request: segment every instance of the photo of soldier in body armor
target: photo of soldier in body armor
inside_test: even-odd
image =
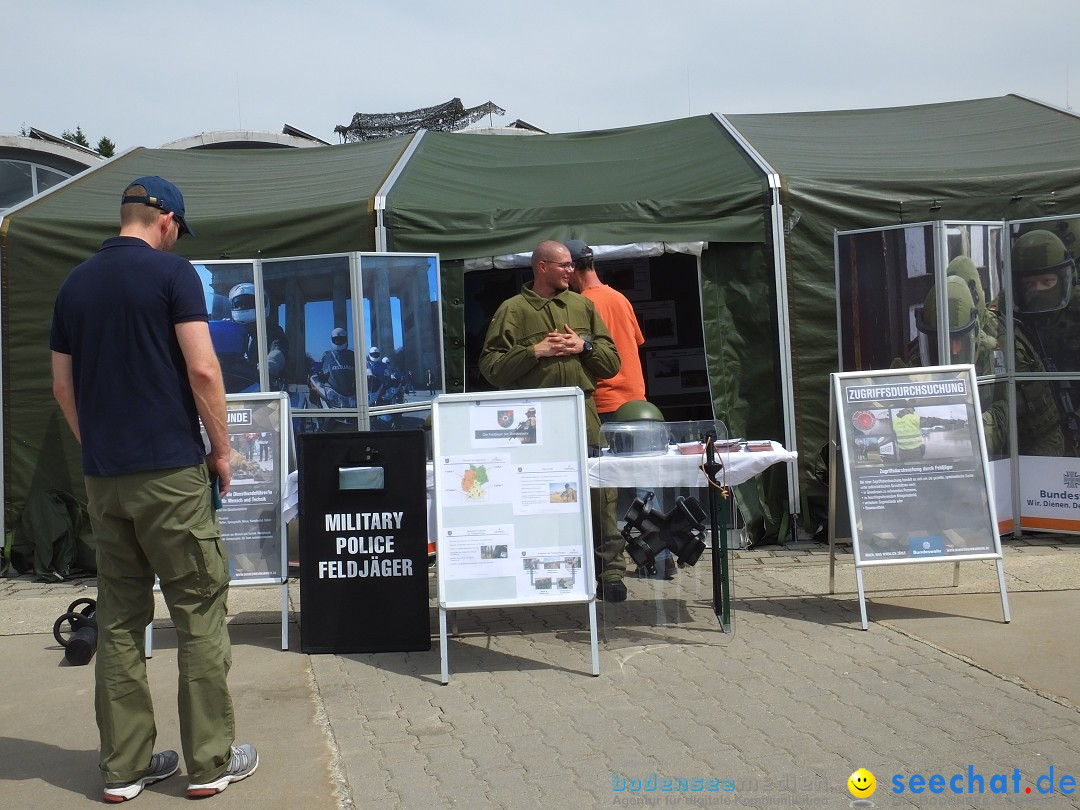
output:
[[[1076,294],[1076,235],[1080,220],[1059,220],[1020,226],[1012,238],[1010,267],[1013,299],[1013,320],[1017,343],[1023,340],[1038,359],[1043,370],[1050,373],[1080,373],[1080,299]],[[1064,455],[1080,457],[1080,381],[1056,378],[1047,383],[1054,411],[1060,417],[1064,435]]]
[[[906,358],[895,360],[892,367],[913,367],[972,363],[979,377],[1004,373],[1005,338],[1002,324],[994,313],[980,314],[970,287],[960,274],[946,276],[948,317],[939,319],[936,288],[932,287],[915,317],[919,336],[909,347]],[[1064,451],[1063,431],[1054,406],[1050,384],[1044,380],[1033,380],[1017,384],[1017,430],[1018,452],[1023,455],[1060,456]],[[1007,392],[1004,385],[988,384],[980,388],[983,424],[988,458],[1003,458],[1009,455],[1009,433]],[[1018,372],[1041,373],[1043,368],[1030,345],[1018,338],[1014,345],[1014,360]],[[938,357],[938,328],[947,321],[949,327],[949,357]],[[985,327],[987,323],[1000,335],[995,335]]]
[[[1022,223],[1008,229],[991,224],[947,224],[936,232],[930,223],[837,235],[838,298],[841,323],[841,371],[973,363],[978,374],[987,452],[992,461],[1010,456],[1007,374],[1016,372],[1017,454],[1024,456],[1080,456],[1080,382],[1046,378],[1056,372],[1072,371],[1080,375],[1080,297],[1075,295],[1075,258],[1065,243],[1080,243],[1080,220]],[[942,246],[949,257],[945,275],[947,313],[939,320],[935,273]],[[939,357],[940,329],[948,328],[948,355]],[[1011,286],[1012,310],[1006,304],[1005,286]],[[1013,321],[1012,355],[1009,349],[1008,322]],[[1011,271],[1007,277],[1006,257],[1011,258]]]

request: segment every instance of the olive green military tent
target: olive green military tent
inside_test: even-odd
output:
[[[1014,95],[1004,97],[895,108],[760,115],[731,115],[722,119],[740,135],[748,149],[759,155],[778,188],[785,234],[782,259],[789,321],[793,407],[790,417],[796,429],[803,484],[828,437],[828,375],[839,369],[833,231],[932,221],[999,220],[1080,213],[1080,120],[1074,114]]]
[[[443,260],[443,307],[448,367],[459,384],[464,378],[460,365],[468,298],[463,294],[461,267],[452,260],[501,256],[530,250],[540,240],[580,238],[593,245],[706,242],[698,267],[700,310],[689,314],[702,320],[712,411],[735,435],[771,437],[784,441],[784,379],[773,253],[773,201],[765,172],[714,115],[602,132],[520,137],[427,133],[387,191],[384,220],[386,249],[397,251],[438,251]],[[742,490],[740,504],[752,538],[783,539],[792,507],[787,470],[781,466],[769,470]],[[654,296],[665,297],[664,280],[654,281]]]
[[[827,437],[828,375],[837,368],[833,231],[934,220],[1003,219],[1080,211],[1080,123],[1074,115],[1021,98],[1009,97],[890,109],[767,115],[710,116],[602,132],[514,137],[434,133],[341,146],[250,152],[137,150],[103,164],[5,214],[0,226],[4,498],[8,526],[34,487],[80,491],[77,450],[50,395],[47,339],[53,296],[65,273],[114,231],[119,192],[132,177],[160,173],[182,188],[197,239],[180,241],[178,250],[193,258],[264,258],[362,250],[437,252],[443,258],[442,302],[448,390],[464,386],[463,325],[469,304],[463,294],[464,260],[527,252],[542,238],[584,238],[594,244],[707,242],[698,266],[705,351],[712,408],[739,435],[780,439],[799,450],[803,477]],[[760,479],[762,509],[748,498],[754,539],[784,539],[785,514],[793,512],[784,469],[775,467]]]
[[[137,150],[113,160],[8,213],[0,225],[0,271],[3,277],[4,451],[5,515],[9,525],[34,487],[81,491],[77,450],[49,393],[48,331],[53,297],[66,272],[114,232],[120,191],[133,177],[157,173],[175,182],[183,192],[196,238],[181,240],[176,250],[194,259],[274,257],[379,249],[439,253],[444,260],[442,284],[448,390],[462,388],[464,303],[461,259],[530,250],[540,239],[586,235],[593,244],[708,242],[701,259],[703,318],[716,414],[746,435],[783,437],[773,272],[766,248],[769,198],[765,175],[711,115],[681,121],[595,133],[521,137],[423,133],[408,138],[320,148],[247,152]],[[782,498],[777,513],[789,512]]]
[[[67,272],[117,231],[121,190],[135,177],[157,174],[175,181],[185,196],[188,220],[198,237],[179,241],[176,252],[196,258],[277,256],[374,249],[373,196],[409,142],[407,137],[352,146],[270,150],[188,151],[136,149],[89,170],[10,211],[0,221],[0,317],[3,377],[3,474],[5,527],[11,528],[31,490],[59,489],[83,495],[79,450],[52,398],[48,341],[53,299]]]

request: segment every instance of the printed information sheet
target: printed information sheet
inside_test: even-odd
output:
[[[514,504],[514,513],[521,515],[536,515],[581,512],[581,498],[587,496],[587,490],[583,492],[579,466],[571,461],[552,463],[526,464],[517,465],[514,470],[517,487],[517,494]]]
[[[519,593],[558,594],[579,593],[583,595],[588,594],[582,568],[583,560],[579,547],[547,547],[537,549],[521,549],[517,561],[518,565],[517,572]]]
[[[593,566],[583,393],[577,388],[440,395],[432,405],[436,548],[440,604],[452,609],[477,606],[589,601]]]
[[[464,579],[482,577],[512,576],[514,572],[511,554],[514,549],[514,527],[509,525],[502,525],[444,529],[439,546],[440,554],[439,565],[443,567],[443,576],[447,579]]]

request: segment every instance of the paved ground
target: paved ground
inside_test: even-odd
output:
[[[1080,542],[1059,539],[1008,541],[1004,560],[1013,622],[1004,625],[993,563],[964,563],[956,588],[951,565],[894,566],[866,571],[870,630],[861,632],[851,554],[839,555],[835,595],[828,595],[828,549],[811,544],[735,552],[732,633],[722,633],[710,606],[709,557],[668,583],[632,579],[628,603],[600,606],[601,675],[591,677],[586,611],[582,606],[463,611],[449,648],[451,683],[440,685],[436,612],[431,613],[436,642],[425,654],[300,655],[298,628],[292,625],[290,652],[280,647],[280,588],[235,588],[230,599],[235,661],[231,683],[236,698],[240,737],[260,747],[259,773],[211,800],[215,807],[536,807],[677,806],[848,807],[847,777],[860,766],[874,772],[879,786],[870,800],[878,807],[1076,807],[1078,795],[1060,793],[1062,777],[1080,778],[1080,651],[1075,624],[1080,611]],[[99,800],[90,667],[68,667],[50,632],[54,621],[77,596],[94,595],[93,580],[44,586],[24,577],[0,581],[0,807],[52,808]],[[159,715],[159,745],[177,747],[172,630],[162,621],[150,666]],[[148,789],[136,800],[144,808],[178,806],[186,783],[182,775]],[[945,793],[911,792],[909,779],[942,775]],[[983,781],[984,794],[951,793],[950,780],[962,791]],[[298,613],[299,585],[290,582],[289,603]],[[1040,795],[1052,773],[1056,792]]]

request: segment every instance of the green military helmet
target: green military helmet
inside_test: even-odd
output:
[[[1080,218],[1065,219],[1039,222],[1034,227],[1051,231],[1060,238],[1066,249],[1070,254],[1075,256],[1077,250],[1080,246]]]
[[[946,269],[946,276],[956,276],[964,280],[968,285],[974,303],[981,315],[987,310],[987,301],[978,268],[970,257],[962,255],[956,257],[949,262]]]
[[[664,421],[664,416],[658,407],[645,400],[632,400],[624,403],[613,412],[611,421],[618,422],[645,421]]]
[[[1076,263],[1060,238],[1049,230],[1030,230],[1018,237],[1013,243],[1011,255],[1011,269],[1014,297],[1014,308],[1017,312],[1032,314],[1053,312],[1065,308],[1070,302]]]
[[[666,453],[670,442],[670,435],[662,414],[658,407],[644,400],[632,400],[622,404],[612,414],[611,420],[601,426],[601,433],[613,454],[631,456],[662,455]]]
[[[947,363],[939,361],[938,344],[938,308],[936,287],[931,288],[920,311],[916,314],[916,325],[919,332],[920,357],[923,365],[961,364],[976,363],[976,350],[980,333],[977,309],[967,283],[958,276],[946,277],[947,308],[947,319],[949,331],[949,357]]]

